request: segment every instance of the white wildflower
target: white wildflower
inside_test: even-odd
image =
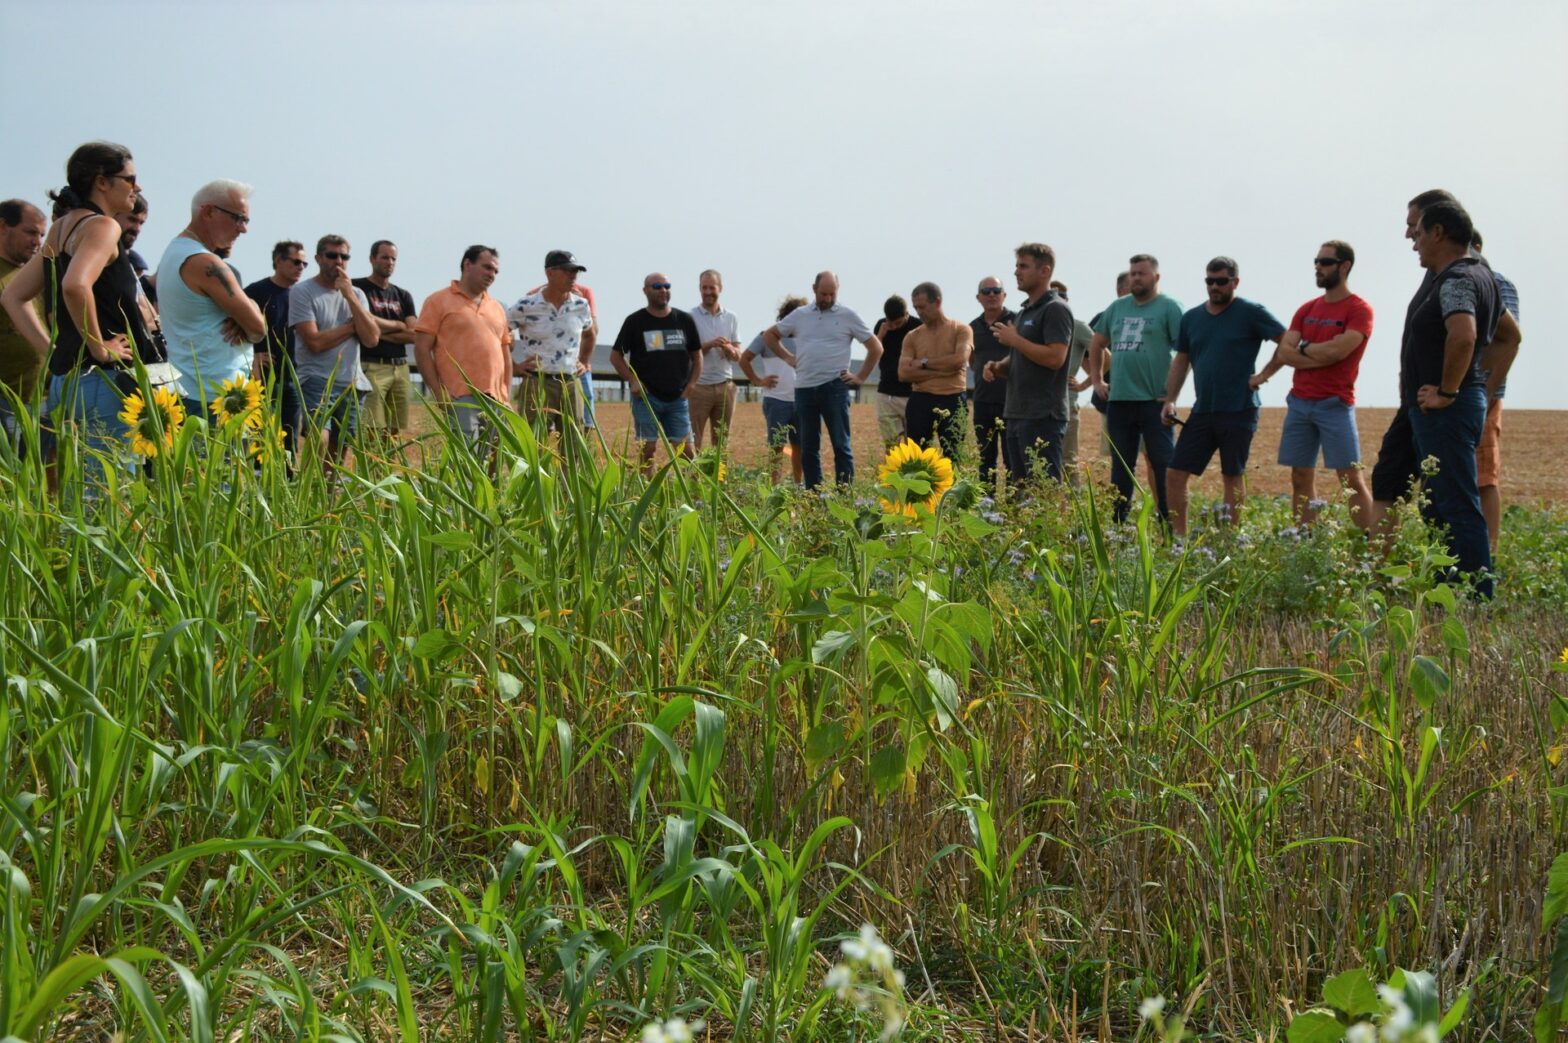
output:
[[[839,1000],[847,1001],[854,982],[853,974],[850,968],[843,964],[836,964],[829,971],[823,980],[823,988],[834,991]]]
[[[641,1043],[693,1043],[695,1033],[704,1027],[704,1022],[700,1021],[688,1023],[684,1018],[674,1017],[662,1023],[656,1021],[645,1026],[641,1033]]]
[[[1371,1022],[1358,1022],[1347,1029],[1344,1037],[1345,1043],[1376,1043],[1376,1027]]]
[[[1138,1011],[1140,1019],[1148,1021],[1162,1014],[1166,1004],[1165,996],[1158,995],[1142,1000]]]

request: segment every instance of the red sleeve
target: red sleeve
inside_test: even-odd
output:
[[[1313,302],[1309,302],[1300,306],[1295,313],[1288,329],[1299,334],[1303,332],[1304,326],[1303,327],[1304,319],[1310,308]]]
[[[1371,306],[1364,300],[1358,297],[1351,302],[1346,317],[1346,329],[1360,332],[1367,341],[1372,336],[1374,318]]]

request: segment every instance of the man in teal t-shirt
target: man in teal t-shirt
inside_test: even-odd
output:
[[[1112,482],[1118,492],[1114,517],[1121,522],[1127,517],[1134,483],[1133,477],[1140,440],[1154,470],[1156,502],[1162,521],[1169,517],[1165,480],[1173,449],[1172,429],[1162,422],[1165,385],[1180,328],[1182,309],[1178,301],[1157,292],[1160,277],[1155,257],[1139,253],[1130,259],[1130,295],[1118,298],[1097,318],[1087,371],[1096,392],[1109,400],[1104,420],[1112,448]],[[1115,384],[1107,386],[1104,377],[1105,351],[1114,352]]]

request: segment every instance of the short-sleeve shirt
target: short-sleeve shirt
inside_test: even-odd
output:
[[[531,358],[538,358],[538,372],[558,376],[574,376],[580,353],[583,333],[593,327],[592,310],[586,298],[573,292],[559,309],[545,299],[542,293],[533,293],[520,298],[506,314],[517,334],[513,341],[512,360],[519,363]]]
[[[1211,313],[1206,304],[1190,309],[1182,318],[1175,351],[1189,355],[1196,392],[1195,413],[1240,412],[1259,407],[1259,396],[1249,386],[1263,341],[1277,339],[1285,328],[1268,309],[1260,304],[1237,297],[1219,314]]]
[[[1094,332],[1107,337],[1115,376],[1110,387],[1109,401],[1149,401],[1163,398],[1175,343],[1179,335],[1182,308],[1175,299],[1160,293],[1141,305],[1130,295],[1120,297],[1104,310],[1093,327]]]
[[[1510,280],[1493,269],[1493,275],[1502,307],[1512,314],[1516,323],[1521,322],[1517,289]],[[1506,381],[1498,387],[1493,399],[1502,399],[1506,392]]]
[[[1041,366],[1016,349],[1012,349],[1008,372],[1007,392],[1003,415],[1006,420],[1052,420],[1065,422],[1069,419],[1068,382],[1070,374],[1066,360],[1057,368]],[[1071,344],[1074,321],[1067,301],[1053,291],[1048,291],[1025,303],[1014,320],[1014,328],[1023,338],[1038,344]]]
[[[999,362],[1010,356],[1010,350],[999,343],[991,329],[991,322],[983,313],[970,322],[974,345],[970,360],[971,378],[974,389],[974,403],[1002,406],[1006,399],[1008,381],[1002,380],[987,382],[983,379],[984,366],[990,362]],[[1006,323],[1016,323],[1017,313],[1004,308],[995,321]]]
[[[314,322],[318,330],[324,332],[352,321],[352,311],[346,297],[333,287],[324,287],[313,278],[297,283],[290,291],[289,326],[293,328],[304,322]],[[315,378],[332,380],[334,387],[343,388],[356,384],[362,344],[356,335],[352,333],[338,345],[324,352],[312,352],[301,342],[301,350],[296,353],[295,368],[301,380]],[[368,311],[368,302],[363,292],[357,288],[352,291]]]
[[[434,337],[434,365],[437,381],[449,396],[456,398],[479,392],[501,402],[507,402],[512,368],[507,350],[512,344],[512,336],[502,305],[487,293],[481,292],[477,298],[468,296],[454,279],[448,288],[431,294],[420,308],[414,332]]]
[[[963,357],[965,364],[953,373],[933,373],[911,383],[913,390],[924,394],[941,395],[961,395],[966,387],[967,359],[973,348],[973,330],[959,319],[948,318],[940,325],[921,325],[904,339],[902,353],[914,360],[926,359],[936,363],[950,363],[955,357]]]
[[[1300,334],[1302,343],[1313,344],[1329,341],[1348,331],[1360,332],[1364,339],[1351,353],[1333,365],[1317,369],[1298,369],[1294,372],[1291,394],[1298,399],[1318,401],[1336,397],[1347,405],[1355,405],[1354,389],[1361,361],[1371,337],[1374,324],[1373,308],[1363,299],[1353,294],[1339,301],[1329,302],[1322,296],[1302,305],[1294,315],[1289,329]]]
[[[824,312],[813,303],[795,310],[776,324],[781,337],[793,337],[797,345],[796,388],[807,389],[819,386],[839,378],[850,367],[852,342],[864,343],[872,337],[872,331],[854,310],[836,304]]]
[[[779,378],[776,387],[762,389],[762,398],[794,403],[795,377],[794,367],[785,362],[767,343],[760,332],[745,349],[762,363],[764,376],[772,375]],[[792,338],[781,338],[784,348],[794,354],[794,345]]]
[[[384,288],[378,285],[369,276],[353,280],[353,285],[364,293],[372,315],[379,319],[407,322],[415,317],[416,312],[414,300],[408,291],[394,284],[389,284]],[[407,345],[393,342],[383,337],[376,347],[362,349],[361,358],[367,362],[400,362],[408,360]]]
[[[281,286],[269,277],[246,285],[243,292],[260,308],[266,327],[266,333],[263,341],[255,345],[256,353],[268,355],[274,368],[281,367],[285,358],[291,357],[292,336],[289,321],[291,287]]]
[[[673,307],[666,316],[654,316],[644,307],[625,319],[612,348],[624,356],[646,392],[662,400],[671,401],[680,397],[690,377],[693,356],[701,352],[701,337],[690,313]]]
[[[0,308],[0,381],[26,401],[33,393],[44,364],[38,353],[14,325],[7,312]],[[20,271],[20,267],[0,257],[0,291],[4,290]],[[43,298],[41,294],[31,304],[42,323],[48,328],[44,320]]]
[[[1401,349],[1401,403],[1408,408],[1415,408],[1418,389],[1424,385],[1442,386],[1447,333],[1445,321],[1457,314],[1472,314],[1476,321],[1476,343],[1460,388],[1485,384],[1480,365],[1481,353],[1494,336],[1501,309],[1496,282],[1489,268],[1478,258],[1462,257],[1445,268],[1419,290],[1408,311]]]
[[[739,337],[737,317],[721,306],[717,315],[710,314],[700,304],[689,312],[697,328],[702,342],[707,342],[720,336],[738,344]],[[703,368],[698,380],[700,385],[714,385],[728,382],[733,379],[733,364],[720,349],[714,348],[703,353]]]
[[[878,321],[874,330],[884,348],[878,364],[879,380],[877,393],[894,397],[907,397],[912,391],[911,383],[899,380],[898,371],[907,337],[922,325],[919,317],[909,316],[898,328],[891,328],[886,318]]]

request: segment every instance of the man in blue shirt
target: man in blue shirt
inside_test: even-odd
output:
[[[1506,377],[1519,343],[1518,337],[1510,337],[1506,322],[1500,322],[1499,335],[1495,336],[1482,361],[1488,383],[1488,408],[1477,452],[1477,471],[1482,511],[1487,524],[1490,546],[1494,559],[1497,551],[1502,514],[1500,491],[1501,457],[1500,447],[1503,401],[1506,390]],[[1492,272],[1501,304],[1516,325],[1520,317],[1518,293],[1514,283],[1493,268]],[[1472,252],[1483,259],[1483,236],[1475,229],[1472,240]]]
[[[1197,399],[1176,446],[1166,480],[1172,530],[1178,538],[1187,535],[1188,481],[1203,473],[1216,450],[1220,456],[1224,501],[1230,523],[1239,522],[1245,494],[1245,468],[1258,421],[1259,397],[1250,385],[1262,341],[1279,341],[1285,326],[1262,305],[1236,297],[1240,268],[1234,259],[1222,255],[1208,262],[1205,281],[1209,301],[1183,314],[1168,377],[1161,418],[1166,425],[1176,424],[1176,401],[1191,368]]]

